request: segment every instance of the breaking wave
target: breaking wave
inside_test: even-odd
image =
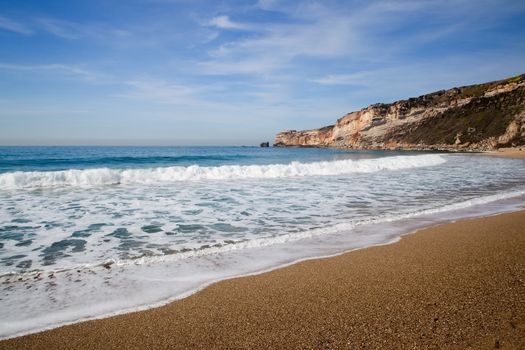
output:
[[[426,155],[385,157],[373,159],[328,161],[308,163],[292,162],[288,164],[253,165],[229,165],[213,167],[206,167],[195,165],[185,167],[179,166],[138,169],[114,169],[106,168],[39,172],[35,171],[27,172],[12,172],[0,174],[0,190],[52,188],[65,186],[84,187],[124,184],[154,185],[180,181],[217,180],[226,180],[260,178],[270,178],[341,175],[352,173],[371,173],[386,170],[395,170],[439,165],[447,161],[444,156],[435,154]]]

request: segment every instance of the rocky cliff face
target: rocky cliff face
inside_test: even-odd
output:
[[[492,150],[502,147],[525,145],[525,75],[516,77],[500,81],[445,90],[388,104],[375,104],[356,112],[349,113],[341,118],[333,125],[318,129],[299,131],[292,130],[278,133],[273,146],[330,147],[361,149],[423,149],[475,151],[482,150]]]

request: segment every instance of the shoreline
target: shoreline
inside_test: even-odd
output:
[[[401,148],[375,148],[365,149],[341,147],[323,146],[299,145],[274,145],[275,148],[314,148],[325,149],[344,150],[361,152],[370,151],[390,151],[394,152],[398,151],[403,152],[411,152],[432,153],[455,154],[484,155],[486,155],[510,158],[525,158],[525,146],[518,147],[500,148],[496,150],[469,150],[458,148]]]
[[[515,148],[502,148],[495,151],[487,152],[486,154],[490,156],[504,157],[507,158],[525,158],[525,147],[519,147]]]
[[[169,323],[174,318],[180,318],[180,310],[185,311],[185,306],[189,303],[198,308],[200,304],[201,312],[207,310],[202,308],[204,304],[213,309],[221,309],[221,303],[217,304],[214,301],[222,300],[222,304],[228,304],[232,309],[227,308],[222,315],[234,329],[240,327],[244,329],[242,322],[237,324],[235,320],[239,321],[238,315],[230,319],[229,315],[238,307],[230,304],[233,301],[224,298],[233,293],[238,292],[242,292],[243,288],[248,288],[247,291],[251,291],[254,288],[247,281],[255,281],[259,283],[277,278],[283,282],[278,276],[287,275],[292,271],[302,270],[303,279],[295,276],[295,280],[301,281],[303,284],[308,281],[308,276],[316,273],[316,269],[312,270],[312,267],[303,267],[311,265],[317,266],[321,265],[333,265],[335,261],[350,259],[355,260],[357,256],[368,255],[379,250],[399,250],[399,246],[406,245],[406,242],[411,242],[415,240],[429,240],[432,235],[435,239],[437,234],[427,233],[436,231],[440,232],[450,230],[455,231],[454,227],[468,226],[472,224],[477,227],[486,230],[486,224],[480,226],[479,222],[484,222],[497,221],[499,226],[501,224],[509,225],[509,221],[503,218],[513,218],[513,222],[517,220],[525,227],[525,211],[507,214],[502,214],[474,219],[467,219],[452,223],[443,224],[427,228],[421,229],[412,234],[404,234],[399,241],[392,244],[376,246],[356,250],[330,257],[307,260],[256,275],[251,275],[224,280],[215,283],[186,298],[178,300],[161,307],[102,319],[78,323],[42,332],[5,340],[0,342],[3,348],[9,349],[13,348],[26,347],[42,348],[59,346],[63,342],[55,343],[58,338],[68,344],[73,339],[69,334],[71,331],[92,332],[96,330],[100,331],[100,327],[111,329],[116,334],[111,334],[110,339],[105,339],[116,347],[125,343],[129,346],[137,346],[137,348],[147,345],[135,337],[131,337],[133,345],[126,341],[130,334],[125,335],[126,325],[134,324],[139,320],[156,323],[160,327],[158,330],[150,329],[156,336],[148,335],[149,341],[152,341],[155,347],[162,346],[154,339],[163,339],[162,344],[165,344],[166,339],[174,339],[169,335],[173,332],[168,332],[162,331],[162,325],[175,328],[179,327],[179,335],[183,336],[190,330],[180,331],[185,328],[185,323],[179,322]],[[209,331],[216,331],[223,328],[222,324],[212,321],[205,325],[202,320],[197,323]],[[193,320],[201,318],[200,312],[189,312],[186,310],[184,319],[194,324]],[[257,301],[245,300],[246,304],[242,304],[251,311],[259,309],[264,306],[258,305]],[[280,283],[267,285],[267,283],[264,285],[274,291],[279,290],[286,293],[288,288],[284,288]],[[290,309],[290,303],[295,305],[292,299],[280,304],[280,309],[291,311],[298,310],[294,307]],[[327,298],[330,299],[330,294],[319,293],[312,296],[313,300],[322,301]],[[86,348],[97,348],[96,341],[85,339],[87,342]],[[221,346],[228,347],[232,341],[238,342],[240,340],[229,337]],[[208,298],[210,293],[214,294],[217,289],[222,290],[219,294],[215,294],[217,298]],[[287,328],[279,324],[274,326],[287,333]],[[295,293],[304,292],[308,294],[308,288],[299,290],[295,289]],[[360,264],[355,265],[353,264],[343,263],[343,267],[356,266],[360,267]],[[390,284],[395,282],[389,279],[380,281],[386,284]],[[369,288],[372,291],[378,292],[377,287],[375,289],[365,283],[365,287]],[[350,287],[350,291],[342,289],[341,293],[354,291],[354,297],[356,291]],[[328,278],[324,283],[334,283],[333,279]],[[254,343],[250,342],[250,346],[257,347],[258,341]],[[525,237],[519,242],[525,246]],[[269,342],[268,333],[263,338]],[[525,296],[525,283],[523,285],[523,296]],[[397,253],[392,255],[395,262],[395,256],[400,254]],[[445,243],[454,246],[454,242]],[[367,316],[375,318],[373,313]],[[522,236],[524,237],[525,233],[521,229]],[[304,297],[299,293],[297,297]],[[221,315],[214,314],[214,318]],[[360,272],[353,270],[354,274]],[[326,270],[326,266],[320,269]],[[249,337],[245,341],[251,341]],[[170,347],[175,344],[169,343]],[[336,282],[334,288],[338,287]],[[335,272],[330,268],[331,273]],[[317,285],[313,287],[321,288]],[[143,322],[142,326],[147,326]],[[186,347],[191,345],[186,343]],[[297,308],[302,305],[296,305]],[[198,343],[192,343],[194,346]],[[522,256],[525,257],[525,252]],[[509,234],[504,232],[502,234]],[[253,332],[257,331],[252,329]],[[245,287],[239,287],[241,285]]]
[[[460,221],[495,216],[506,213],[510,213],[522,210],[525,197],[523,192],[497,198],[481,197],[482,201],[474,204],[473,208],[460,206],[453,211],[450,207],[443,212],[426,213],[422,216],[405,217],[394,221],[393,227],[389,220],[366,225],[360,234],[376,236],[378,232],[388,231],[387,240],[383,235],[379,240],[373,239],[366,245],[348,245],[344,237],[345,231],[328,235],[332,238],[327,241],[324,235],[309,236],[307,244],[302,244],[303,239],[297,240],[295,245],[283,248],[279,244],[281,253],[286,253],[287,258],[276,261],[264,263],[256,269],[238,269],[234,273],[227,272],[223,276],[213,279],[207,279],[189,288],[170,290],[169,295],[155,301],[121,308],[80,317],[73,320],[63,320],[53,324],[30,328],[0,338],[0,342],[6,340],[28,336],[35,334],[90,321],[94,321],[138,312],[142,312],[166,306],[196,294],[214,284],[233,279],[260,275],[291,266],[310,260],[327,259],[347,254],[355,251],[394,244],[400,241],[404,236],[411,235],[420,231],[442,225]],[[255,255],[238,256],[241,260],[240,264],[247,263],[251,260],[265,260],[265,254],[275,254],[275,246],[271,245],[266,247],[260,247]],[[312,241],[317,250],[317,255],[304,254],[304,249],[311,249]],[[346,245],[344,250],[340,244],[335,248],[333,238],[337,243]],[[50,274],[58,272],[71,271],[67,270],[54,271]],[[103,268],[109,273],[114,269]],[[359,229],[358,225],[350,230]],[[83,293],[85,297],[89,297],[87,293]],[[491,198],[488,202],[482,200]],[[444,217],[444,213],[449,213]]]

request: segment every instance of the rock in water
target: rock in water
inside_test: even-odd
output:
[[[269,147],[269,142],[263,142],[260,144],[260,147],[266,148],[264,147]]]

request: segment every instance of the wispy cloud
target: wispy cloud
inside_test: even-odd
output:
[[[275,6],[278,1],[276,0],[258,0],[257,5],[259,7],[263,9],[270,9],[274,6]]]
[[[38,18],[36,22],[41,29],[55,36],[65,39],[71,39],[69,40],[86,38],[95,39],[101,39],[105,41],[112,41],[116,39],[125,39],[132,35],[129,31],[104,24],[92,23],[82,23],[63,20],[62,19],[43,17],[45,18]]]
[[[354,4],[333,6],[326,2],[287,2],[262,0],[256,5],[264,10],[278,11],[289,19],[285,22],[273,22],[261,24],[242,22],[243,28],[254,31],[254,35],[238,37],[227,42],[222,42],[219,47],[209,51],[209,58],[198,62],[206,74],[250,74],[266,76],[294,67],[299,60],[306,59],[334,60],[338,59],[387,62],[425,45],[429,45],[437,41],[466,36],[468,32],[484,26],[486,16],[497,17],[507,15],[510,11],[493,0],[486,0],[477,9],[472,9],[472,2],[463,0],[455,1],[454,11],[443,8],[442,3],[434,0],[420,1],[411,0],[389,1],[375,1],[360,5]],[[329,84],[348,84],[348,77],[334,77],[317,82]],[[235,27],[236,23],[230,23],[228,16],[221,16],[224,27]],[[419,30],[413,30],[410,25],[417,26]],[[469,40],[480,40],[475,37]],[[397,41],[395,37],[403,37]]]
[[[129,87],[129,91],[117,94],[117,96],[137,100],[166,104],[186,104],[191,102],[196,94],[202,90],[200,88],[154,79],[142,79],[140,80],[131,80],[124,83]]]
[[[44,18],[37,20],[42,28],[42,29],[53,35],[66,39],[77,39],[81,38],[85,35],[85,31],[83,27],[75,23],[56,19]]]
[[[113,120],[118,125],[127,123],[139,136],[146,128],[168,134],[177,129],[183,137],[193,133],[186,125],[193,123],[200,134],[203,124],[210,129],[202,137],[219,135],[231,139],[240,134],[269,135],[282,128],[309,128],[332,122],[338,115],[381,101],[386,102],[453,86],[491,80],[523,72],[525,45],[522,39],[525,29],[520,21],[525,13],[525,2],[518,0],[350,0],[267,0],[207,2],[202,0],[144,0],[132,2],[104,2],[104,14],[97,10],[97,2],[87,4],[81,16],[59,6],[50,7],[40,2],[9,2],[0,16],[0,44],[5,57],[0,62],[1,98],[13,101],[8,108],[3,104],[0,115],[17,108],[31,116],[18,134],[35,127],[29,121],[53,119],[58,102],[67,101],[64,112],[85,106],[95,109],[89,118],[78,118],[88,125],[99,119]],[[0,138],[10,135],[6,128],[0,128]],[[162,123],[150,123],[155,114],[162,119]],[[29,84],[36,84],[34,89],[15,88]],[[49,90],[55,92],[56,100],[49,100]],[[39,104],[51,107],[37,111]]]
[[[85,80],[92,81],[100,80],[101,76],[98,74],[82,68],[76,66],[64,64],[53,64],[31,65],[16,64],[6,63],[0,63],[0,70],[16,71],[35,72],[58,72],[64,74],[81,78]]]
[[[337,75],[331,74],[324,77],[319,78],[311,80],[314,82],[323,85],[357,85],[361,79],[359,79],[359,74],[343,74]]]
[[[240,30],[247,29],[247,27],[245,24],[234,22],[228,17],[230,16],[223,15],[222,16],[218,16],[211,19],[209,23],[212,26],[222,29],[229,29]]]
[[[215,50],[210,51],[211,59],[201,62],[200,65],[205,68],[205,72],[211,74],[268,74],[286,67],[297,57],[303,56],[310,57],[337,57],[349,52],[353,45],[353,38],[351,21],[345,18],[331,18],[327,20],[318,20],[312,23],[302,24],[276,24],[266,25],[263,34],[252,38],[241,39],[224,44]]]
[[[459,55],[433,62],[427,62],[395,64],[385,67],[358,71],[350,74],[330,74],[310,81],[320,84],[320,88],[342,91],[346,90],[350,92],[353,102],[357,102],[359,107],[365,107],[370,104],[380,102],[387,102],[419,95],[443,89],[501,79],[523,73],[523,63],[524,55],[513,57],[510,52],[501,59],[499,53],[489,52],[480,53],[475,57],[466,57]],[[492,65],[495,60],[500,61],[499,65]]]
[[[284,13],[290,19],[286,22],[267,23],[256,25],[252,23],[243,23],[243,28],[255,30],[257,35],[243,37],[224,43],[220,47],[210,51],[210,59],[200,62],[207,74],[254,74],[267,75],[293,66],[295,61],[300,58],[309,58],[330,59],[360,57],[367,55],[373,59],[378,51],[385,55],[383,43],[369,39],[374,32],[394,29],[398,24],[397,15],[401,12],[419,11],[424,7],[413,1],[407,1],[394,4],[390,2],[381,2],[368,5],[351,7],[352,11],[330,7],[322,3],[308,2],[293,5],[289,3],[281,4],[276,1],[259,1],[258,6],[265,9]]]
[[[230,60],[229,57],[224,59],[218,59],[210,60],[198,63],[198,65],[201,69],[201,72],[212,75],[226,75],[235,74],[254,75],[252,74],[260,75],[269,74],[283,67],[284,62],[277,57],[272,57],[270,54],[258,57],[246,57],[238,61]]]
[[[4,16],[0,16],[0,30],[4,30],[27,36],[42,33],[47,33],[59,38],[71,40],[78,39],[97,39],[115,43],[115,40],[126,39],[132,35],[129,31],[109,25],[93,22],[83,23],[65,20],[53,17],[25,17],[23,21],[16,21],[10,18]]]
[[[33,33],[33,32],[29,27],[22,23],[13,20],[3,16],[0,16],[0,29],[1,29],[24,35],[29,35]]]

